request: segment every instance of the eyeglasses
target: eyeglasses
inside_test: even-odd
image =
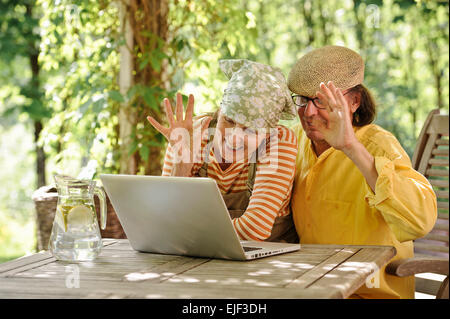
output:
[[[310,98],[305,96],[299,95],[292,95],[292,99],[295,105],[300,106],[298,107],[304,108],[307,106],[308,102],[312,101],[315,107],[319,109],[326,109],[326,107],[320,99],[316,97],[317,98]],[[345,95],[349,93],[350,91],[345,92],[347,93],[343,93],[343,95]]]

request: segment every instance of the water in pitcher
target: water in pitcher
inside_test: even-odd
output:
[[[52,232],[49,243],[49,248],[56,259],[67,261],[87,261],[95,259],[101,251],[102,245],[102,241],[94,206],[93,195],[94,191],[103,202],[98,193],[98,188],[95,187],[95,182],[89,181],[90,182],[73,180],[67,185],[60,181],[59,186],[57,180],[58,196],[58,202]],[[105,219],[102,214],[102,227]]]

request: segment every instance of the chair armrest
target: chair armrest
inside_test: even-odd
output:
[[[449,259],[427,258],[419,258],[415,257],[413,258],[401,259],[393,261],[386,266],[386,273],[400,277],[404,277],[422,273],[434,273],[448,276],[449,272]]]

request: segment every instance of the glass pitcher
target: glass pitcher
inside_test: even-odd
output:
[[[53,224],[51,236],[49,242],[49,249],[55,258],[58,260],[74,262],[79,261],[89,261],[95,259],[101,251],[102,245],[102,241],[94,205],[94,194],[98,196],[100,205],[101,228],[106,229],[106,198],[104,192],[101,188],[95,186],[96,182],[91,180],[79,180],[68,176],[56,175],[55,179],[58,196],[57,207]]]

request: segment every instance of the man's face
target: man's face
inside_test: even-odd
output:
[[[306,134],[309,139],[315,142],[320,142],[324,140],[323,136],[312,123],[313,119],[315,118],[324,122],[325,124],[328,120],[328,114],[327,110],[317,108],[312,101],[309,101],[306,107],[299,107],[298,112],[302,126]]]
[[[312,100],[309,100],[305,107],[299,107],[297,109],[303,128],[309,139],[316,143],[325,141],[323,136],[317,129],[313,124],[313,119],[317,119],[327,125],[329,119],[329,115],[326,109],[324,104],[319,99],[314,99],[314,103]],[[357,96],[349,91],[343,93],[345,101],[348,103],[350,116],[352,118],[353,114],[359,106],[360,96]]]

